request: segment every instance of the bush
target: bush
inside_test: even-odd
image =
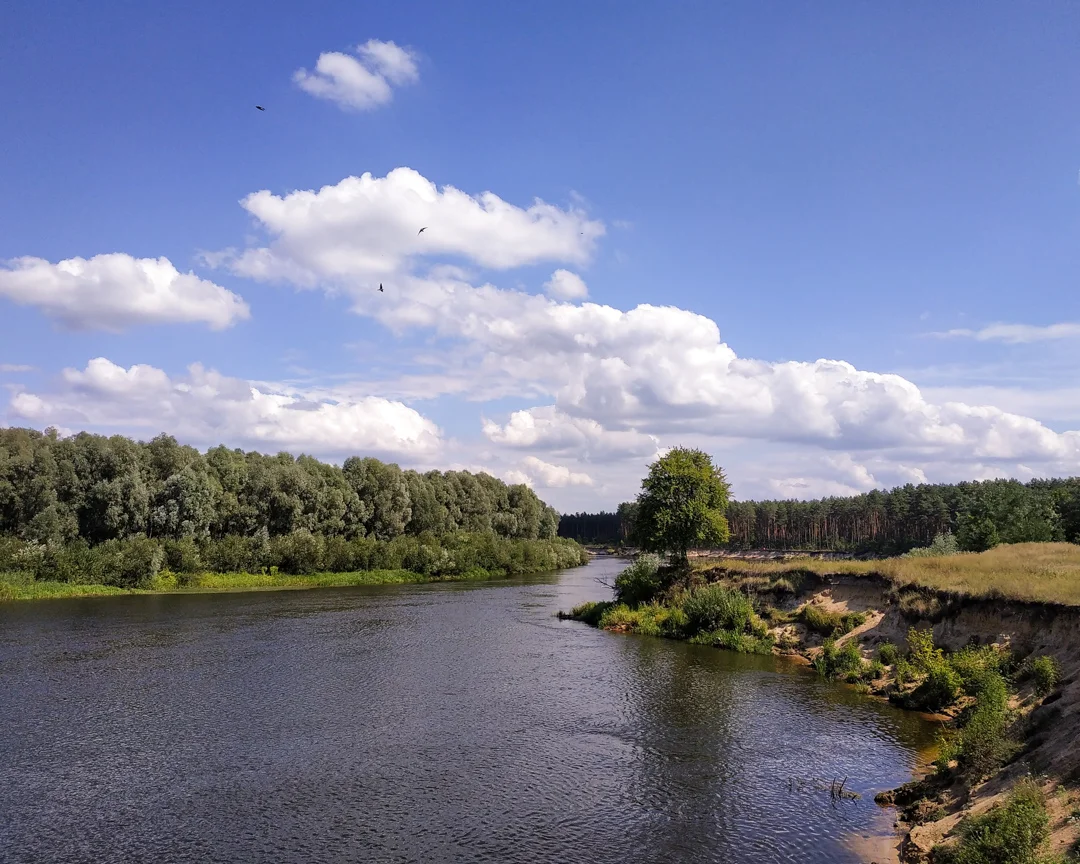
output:
[[[1056,688],[1061,678],[1061,671],[1059,663],[1052,656],[1044,655],[1032,660],[1030,666],[1031,673],[1034,681],[1035,691],[1039,696],[1045,696]]]
[[[832,679],[851,675],[861,679],[864,669],[864,665],[858,642],[853,638],[847,641],[839,650],[834,639],[829,638],[824,642],[821,652],[814,658],[813,667],[823,676]]]
[[[615,583],[615,594],[618,602],[633,606],[652,601],[661,588],[661,581],[659,577],[660,559],[656,554],[647,553],[640,556],[617,576]]]
[[[712,584],[692,591],[682,600],[681,607],[687,619],[687,629],[690,634],[711,632],[722,629],[741,633],[745,631],[754,614],[752,603],[746,596],[737,591],[716,584]]]
[[[880,645],[878,649],[878,658],[882,664],[889,666],[894,665],[899,657],[899,649],[893,642],[885,642]]]
[[[804,624],[812,631],[826,637],[833,637],[845,634],[866,621],[866,615],[859,613],[848,613],[844,614],[829,612],[811,604],[806,604],[800,611],[799,615]]]
[[[996,672],[987,672],[982,679],[976,703],[958,737],[956,757],[961,767],[967,769],[978,778],[987,776],[1003,764],[1014,753],[1016,744],[1006,736],[1009,723],[1007,684],[1003,676]]]
[[[935,535],[929,546],[912,549],[900,557],[905,558],[928,557],[943,557],[958,554],[960,550],[956,537],[949,531]]]
[[[1008,652],[989,646],[980,648],[967,647],[953,654],[949,659],[949,663],[959,676],[962,688],[968,695],[976,696],[983,686],[985,676],[990,673],[1000,673],[1009,661]]]
[[[198,546],[192,538],[187,537],[179,540],[169,540],[164,544],[165,566],[174,573],[185,574],[198,572],[201,568],[202,564]]]
[[[907,633],[908,655],[908,660],[916,671],[923,674],[928,674],[934,669],[945,662],[943,652],[934,646],[932,630],[921,630],[911,627]]]
[[[918,710],[939,711],[955,702],[961,689],[961,678],[947,662],[942,662],[932,668],[924,680],[910,695],[908,699],[909,706]]]
[[[572,609],[570,615],[573,619],[582,621],[593,626],[597,626],[601,618],[614,604],[607,601],[588,601],[577,606]]]
[[[959,824],[959,842],[953,847],[934,847],[933,858],[934,864],[1035,864],[1040,861],[1039,850],[1049,835],[1050,826],[1044,794],[1034,781],[1026,779],[1016,784],[1004,806],[996,808],[981,816],[968,818]]]

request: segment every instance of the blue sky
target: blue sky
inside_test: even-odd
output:
[[[740,497],[846,493],[911,481],[1080,473],[1079,329],[1080,115],[1076,107],[1080,10],[1069,4],[832,5],[744,4],[394,4],[321,3],[315,8],[193,2],[168,10],[121,2],[23,4],[6,12],[0,40],[0,366],[0,423],[149,435],[165,430],[191,442],[311,452],[330,458],[367,451],[412,467],[468,467],[527,482],[561,510],[612,506],[634,494],[646,462],[670,445],[704,446],[726,469]],[[544,287],[557,269],[580,276],[581,289]]]

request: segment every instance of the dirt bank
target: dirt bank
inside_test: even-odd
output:
[[[888,641],[904,649],[909,628],[932,629],[936,645],[952,652],[971,645],[1006,645],[1020,658],[1048,654],[1062,667],[1059,685],[1043,698],[1036,695],[1030,683],[1022,686],[1010,703],[1016,715],[1011,732],[1023,742],[1020,754],[996,774],[973,786],[958,781],[942,788],[922,788],[899,802],[897,851],[903,862],[927,862],[932,846],[949,840],[961,819],[983,813],[1000,802],[1018,778],[1033,774],[1046,793],[1052,829],[1052,849],[1063,852],[1080,838],[1080,698],[1080,607],[965,596],[924,587],[904,586],[884,577],[821,574],[808,571],[783,573],[738,572],[736,562],[719,563],[698,573],[702,577],[756,595],[759,607],[778,610],[772,632],[783,652],[813,660],[822,650],[823,637],[804,624],[801,609],[808,605],[835,615],[861,614],[865,621],[835,641],[838,647],[855,639],[866,659],[874,657],[879,646]],[[864,845],[867,860],[889,860],[881,854],[888,845]],[[871,690],[882,695],[896,688],[885,678],[871,685]]]

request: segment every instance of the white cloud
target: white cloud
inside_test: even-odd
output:
[[[0,266],[0,295],[20,304],[38,307],[47,315],[74,329],[94,329],[118,331],[134,325],[162,323],[204,323],[215,329],[224,329],[250,316],[249,307],[239,296],[192,273],[181,274],[167,258],[137,259],[123,253],[97,255],[89,259],[75,257],[54,264],[40,258],[24,257],[13,259]]]
[[[482,426],[485,436],[493,443],[516,449],[532,449],[571,455],[586,462],[604,462],[639,456],[654,456],[659,449],[658,438],[632,430],[616,431],[606,430],[593,419],[569,417],[551,406],[513,412],[505,426],[484,419]]]
[[[58,392],[38,394],[20,391],[11,398],[10,412],[39,426],[63,422],[82,428],[165,430],[188,442],[205,444],[229,443],[255,447],[300,450],[323,455],[379,454],[421,457],[437,453],[441,444],[439,428],[407,405],[374,396],[336,403],[314,400],[302,391],[230,378],[194,363],[186,375],[173,377],[150,365],[135,365],[125,369],[104,358],[95,358],[82,370],[64,369]]]
[[[19,364],[0,363],[0,373],[20,373],[33,371],[34,367],[29,365]]]
[[[1018,344],[1074,338],[1080,337],[1080,323],[1063,322],[1044,326],[1020,324],[997,323],[977,330],[969,329],[955,329],[934,335],[949,337],[959,337],[972,338],[978,341],[998,341],[1010,344]]]
[[[557,299],[570,301],[584,299],[588,296],[588,290],[586,284],[576,273],[563,269],[557,269],[552,275],[551,279],[543,286],[548,295]]]
[[[293,80],[302,89],[315,97],[329,100],[348,110],[369,110],[392,101],[393,85],[402,85],[414,82],[419,78],[416,53],[394,44],[373,39],[356,48],[357,57],[337,52],[320,53],[313,73],[301,68],[294,73]]]
[[[534,456],[528,456],[521,462],[521,473],[531,481],[529,485],[535,485],[548,488],[558,488],[570,486],[592,486],[594,481],[588,474],[572,471],[567,467],[546,462]]]
[[[302,190],[279,196],[265,190],[248,195],[241,203],[272,238],[269,246],[205,256],[208,263],[228,266],[241,275],[265,281],[287,281],[302,287],[324,286],[369,296],[379,282],[387,282],[387,300],[400,293],[402,279],[420,259],[438,256],[463,257],[485,268],[506,269],[552,260],[585,263],[605,227],[576,208],[565,209],[537,200],[526,209],[509,203],[489,192],[473,196],[447,185],[441,189],[411,168],[396,168],[381,179],[366,173],[314,191]],[[452,278],[456,272],[441,270],[434,276]]]
[[[1080,465],[1080,431],[1056,432],[1030,416],[977,402],[931,398],[907,377],[861,370],[842,360],[772,362],[739,357],[710,318],[672,306],[641,305],[626,311],[592,302],[574,302],[473,282],[459,262],[502,270],[547,261],[571,265],[587,262],[604,227],[576,209],[562,209],[540,202],[525,210],[488,193],[474,197],[447,186],[441,190],[415,171],[400,167],[383,178],[352,177],[317,191],[298,191],[282,197],[259,191],[243,201],[271,238],[268,245],[227,256],[232,269],[253,277],[348,294],[357,313],[376,319],[398,334],[419,328],[454,342],[460,363],[448,377],[435,374],[407,385],[433,393],[443,386],[462,396],[511,384],[538,395],[536,407],[516,412],[503,423],[483,421],[487,441],[506,450],[558,455],[559,463],[609,464],[656,454],[660,448],[698,437],[714,448],[740,441],[769,442],[828,454],[853,453],[852,462],[821,463],[813,473],[796,468],[771,475],[797,484],[818,478],[853,490],[931,476],[966,464],[974,470],[1076,470]],[[384,295],[373,290],[378,280],[387,283]]]

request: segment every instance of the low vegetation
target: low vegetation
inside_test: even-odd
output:
[[[905,557],[866,561],[799,558],[782,561],[740,561],[721,565],[711,562],[695,563],[695,569],[751,576],[798,576],[808,573],[823,575],[880,576],[899,586],[916,586],[963,596],[1080,605],[1080,546],[1072,543],[1025,543],[999,546],[986,552],[929,557]]]
[[[958,831],[959,837],[955,845],[934,847],[933,864],[1053,864],[1055,858],[1041,855],[1040,851],[1049,836],[1050,824],[1045,797],[1039,786],[1033,780],[1025,779],[1016,784],[1004,805],[998,807],[981,816],[970,817],[962,822]]]
[[[112,594],[135,591],[234,590],[275,587],[307,587],[491,578],[551,571],[586,563],[587,553],[571,540],[513,540],[487,533],[413,537],[403,536],[390,540],[329,538],[300,531],[278,537],[230,537],[198,543],[192,539],[158,541],[143,537],[106,541],[95,546],[77,542],[64,545],[0,539],[0,600]]]

